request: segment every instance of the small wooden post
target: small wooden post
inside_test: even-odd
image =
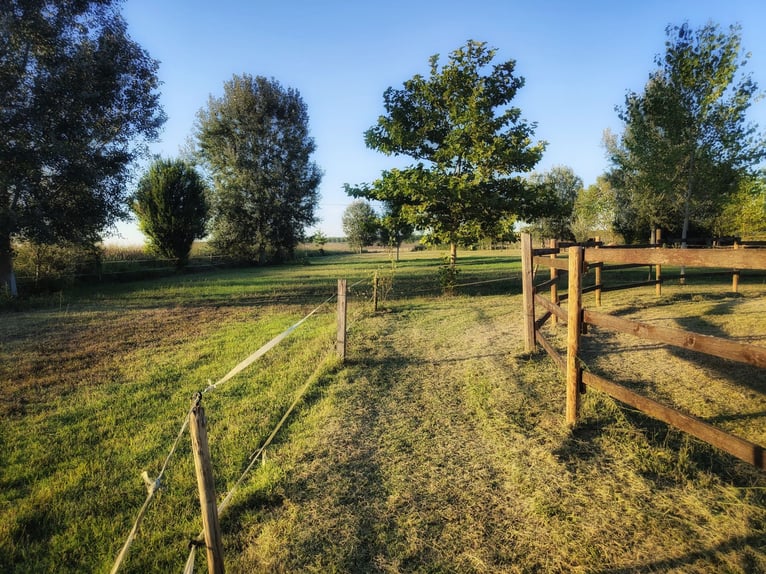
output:
[[[378,272],[375,270],[373,278],[373,310],[376,314],[378,310]]]
[[[740,276],[740,272],[738,269],[734,269],[732,275],[732,292],[737,293],[738,291],[738,287]],[[737,242],[736,238],[733,244],[733,249],[738,249],[739,245],[738,240]]]
[[[657,281],[656,286],[656,295],[661,296],[662,292],[661,267],[663,267],[659,264],[655,264],[655,280]],[[661,246],[661,228],[656,228],[654,236],[654,242],[658,248]]]
[[[550,286],[550,296],[551,300],[555,305],[559,305],[560,303],[558,296],[558,286],[556,281]],[[550,272],[550,279],[557,279],[558,275],[558,269],[554,267],[551,267]],[[550,239],[549,246],[554,249],[558,248],[558,240],[554,239]],[[554,314],[552,318],[554,324],[558,324],[558,317]],[[555,259],[558,255],[556,253],[552,253],[550,256],[551,259]]]
[[[601,306],[602,288],[601,290],[602,282],[602,271],[603,263],[601,263],[595,267],[595,282],[597,286],[595,293],[595,301],[596,305],[600,307]],[[595,237],[596,248],[598,248],[600,241],[600,236]]]
[[[338,302],[337,319],[338,323],[337,327],[336,350],[342,361],[345,361],[346,355],[346,334],[347,304],[347,279],[338,279],[338,293],[337,298]]]
[[[567,358],[566,405],[566,423],[573,426],[577,420],[580,399],[579,395],[582,382],[582,371],[580,367],[578,358],[580,337],[582,325],[582,272],[584,256],[584,249],[580,247],[569,247],[568,276],[568,295],[567,299],[568,313]]]
[[[533,272],[533,255],[531,235],[523,232],[521,236],[522,264],[523,313],[524,326],[523,324],[525,347],[525,352],[532,352],[535,348],[535,320],[534,297]]]
[[[190,430],[197,482],[198,486],[202,515],[204,537],[207,554],[208,570],[209,574],[224,574],[223,549],[219,524],[212,466],[208,444],[206,427],[207,423],[203,407],[201,405],[201,393],[196,393],[192,400],[193,405],[190,416]]]

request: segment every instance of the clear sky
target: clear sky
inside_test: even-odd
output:
[[[524,119],[537,123],[536,138],[548,142],[547,150],[536,171],[544,171],[556,165],[567,165],[589,185],[608,167],[601,141],[604,130],[622,131],[614,106],[622,105],[627,90],[641,91],[654,66],[654,57],[664,51],[665,27],[688,21],[694,28],[712,21],[724,27],[737,23],[742,26],[743,48],[753,54],[747,68],[762,89],[766,87],[766,3],[761,0],[469,0],[281,0],[124,0],[123,11],[131,37],[160,62],[161,102],[169,118],[161,139],[150,151],[174,158],[191,134],[197,111],[206,106],[210,95],[221,96],[224,82],[241,73],[271,77],[300,92],[308,108],[311,132],[318,146],[314,158],[324,172],[316,227],[329,236],[342,236],[341,215],[350,201],[342,189],[344,183],[371,182],[385,169],[409,163],[405,160],[385,156],[364,147],[363,134],[383,112],[383,91],[390,86],[399,87],[416,73],[427,75],[429,56],[440,53],[442,59],[470,39],[484,41],[497,50],[496,61],[516,60],[516,73],[527,81],[513,103],[521,108]],[[133,224],[119,227],[123,243],[142,243],[142,237]],[[754,106],[750,118],[766,130],[766,98]]]

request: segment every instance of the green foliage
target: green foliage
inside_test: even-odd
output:
[[[364,134],[367,146],[387,154],[407,156],[418,162],[406,169],[385,171],[373,184],[346,189],[364,197],[395,202],[405,220],[427,233],[427,241],[451,244],[454,259],[456,244],[470,244],[481,238],[503,218],[515,214],[530,216],[535,213],[534,193],[518,173],[530,171],[539,160],[545,147],[544,143],[533,144],[534,125],[521,120],[521,110],[509,105],[524,82],[523,78],[514,76],[515,61],[492,64],[496,52],[484,43],[472,41],[451,53],[447,62],[440,69],[438,54],[430,58],[430,74],[428,78],[418,75],[404,82],[403,89],[388,88],[384,94],[385,114]]]
[[[595,235],[603,236],[612,232],[613,223],[617,213],[615,192],[607,176],[599,176],[596,183],[580,190],[577,194],[574,204],[570,228],[574,237],[578,241],[584,241]]]
[[[298,91],[292,88],[284,88],[275,80],[243,74],[225,83],[223,97],[210,97],[207,108],[199,111],[196,132],[199,156],[213,178],[211,242],[219,251],[240,260],[259,263],[290,258],[304,235],[304,228],[316,222],[315,212],[322,173],[311,157],[315,150],[314,140],[309,135],[307,108]]]
[[[131,162],[143,151],[145,143],[156,138],[165,118],[159,104],[158,63],[130,38],[116,1],[87,2],[68,0],[52,3],[33,0],[10,0],[3,6],[0,45],[0,137],[0,283],[7,283],[11,272],[11,240],[17,239],[49,244],[60,242],[94,244],[103,229],[125,215],[126,184]]]
[[[454,290],[457,283],[457,280],[461,270],[456,266],[452,264],[448,259],[445,265],[440,266],[438,271],[439,281],[442,291],[446,295],[450,295],[454,294]]]
[[[620,183],[618,203],[628,206],[634,214],[627,223],[634,229],[624,231],[625,236],[640,234],[639,227],[646,236],[652,227],[661,227],[679,232],[686,238],[691,225],[710,230],[738,183],[766,154],[762,136],[757,133],[756,126],[747,122],[746,112],[757,96],[757,86],[750,76],[739,73],[748,58],[742,55],[739,27],[732,26],[726,34],[712,23],[694,31],[684,24],[667,28],[666,53],[656,58],[658,69],[653,73],[642,94],[628,93],[619,115],[626,127],[620,139],[608,133],[605,142]]]
[[[537,189],[540,196],[545,199],[545,210],[543,215],[534,219],[534,229],[542,238],[553,239],[573,239],[573,232],[570,225],[576,200],[583,187],[582,179],[574,173],[572,169],[566,166],[555,166],[548,172],[532,174],[529,179],[531,184]]]
[[[360,253],[364,246],[371,245],[375,242],[378,236],[378,217],[369,202],[362,200],[355,200],[345,209],[342,219],[343,230],[346,235],[349,246]]]
[[[147,236],[150,251],[154,254],[176,260],[179,267],[186,266],[193,241],[205,236],[208,211],[206,196],[207,189],[201,177],[193,166],[181,160],[167,160],[157,159],[138,183],[138,188],[131,201],[131,207],[138,218],[140,230]]]
[[[104,256],[102,249],[93,245],[69,244],[62,244],[52,245],[44,243],[25,242],[14,245],[15,257],[14,264],[19,277],[31,278],[36,290],[48,290],[72,284],[77,275],[97,273],[101,267]]]
[[[757,177],[742,179],[737,190],[730,198],[716,223],[715,229],[717,236],[736,236],[742,239],[761,239],[766,237],[766,174],[761,174]]]
[[[321,231],[317,231],[312,238],[313,243],[321,248],[327,243],[328,239],[326,235]]]

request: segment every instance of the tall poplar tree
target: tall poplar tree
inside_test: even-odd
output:
[[[311,158],[315,150],[315,143],[309,132],[307,107],[296,89],[282,87],[276,80],[244,74],[225,83],[223,97],[211,97],[207,108],[199,111],[196,134],[200,158],[212,177],[214,186],[211,203],[211,241],[220,251],[243,261],[262,263],[292,257],[295,248],[304,235],[304,229],[316,222],[315,211],[318,200],[318,187],[322,176],[321,171]]]
[[[126,184],[131,163],[144,149],[147,142],[156,139],[165,117],[159,105],[158,63],[129,37],[116,0],[4,0],[0,13],[0,181],[0,285],[14,293],[12,240],[27,240],[44,245],[63,242],[91,244],[99,239],[103,230],[126,215]]]
[[[747,112],[757,96],[757,86],[750,75],[741,73],[748,57],[742,53],[740,28],[734,25],[725,33],[712,23],[695,30],[687,24],[667,28],[666,52],[656,58],[657,69],[652,74],[642,94],[630,92],[626,95],[625,106],[618,111],[625,127],[622,137],[607,136],[605,143],[621,184],[618,190],[621,201],[632,209],[648,235],[651,228],[658,226],[681,232],[682,244],[686,243],[691,224],[707,229],[726,204],[729,196],[737,190],[739,179],[749,173],[766,155],[763,136],[758,133],[756,125],[748,122]]]

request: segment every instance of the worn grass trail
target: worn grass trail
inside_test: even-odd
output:
[[[230,550],[234,571],[381,572],[553,572],[712,571],[751,572],[766,569],[766,510],[762,496],[766,483],[760,474],[674,432],[649,423],[649,432],[642,431],[633,414],[596,392],[588,393],[583,407],[584,423],[571,434],[563,425],[563,381],[547,358],[522,356],[517,297],[472,297],[396,302],[384,313],[358,320],[351,329],[350,362],[326,388],[261,471],[265,494],[242,509],[247,516]]]

